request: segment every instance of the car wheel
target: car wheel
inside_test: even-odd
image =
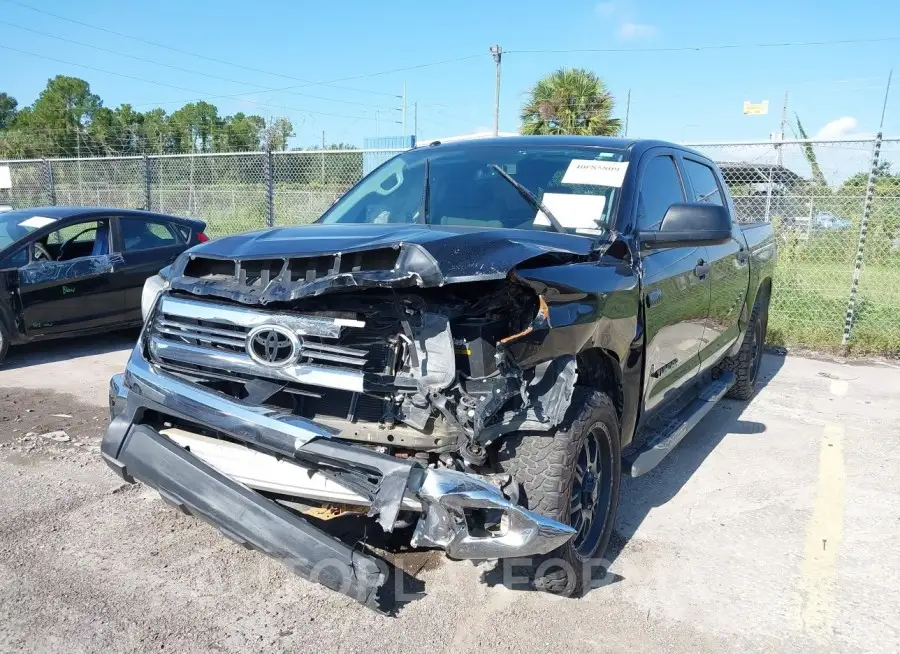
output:
[[[2,366],[7,354],[9,346],[9,339],[3,327],[0,325],[0,366]]]
[[[766,297],[758,299],[751,314],[750,320],[741,347],[736,356],[725,359],[720,366],[720,371],[732,371],[737,379],[727,395],[731,399],[746,400],[751,399],[755,392],[755,385],[758,375],[765,343],[766,334],[768,301]]]
[[[558,594],[579,596],[590,588],[593,571],[607,549],[614,525],[621,477],[621,442],[616,408],[607,394],[577,386],[563,427],[552,433],[517,433],[506,436],[498,448],[498,464],[502,471],[510,473],[519,485],[519,500],[527,508],[576,528],[576,533],[566,544],[547,554],[533,558],[527,568],[531,585],[537,589]]]

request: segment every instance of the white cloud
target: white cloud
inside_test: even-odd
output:
[[[631,22],[624,22],[619,26],[618,34],[621,39],[626,40],[645,38],[649,38],[654,36],[658,33],[658,29],[654,25]]]
[[[607,18],[611,17],[617,10],[617,6],[615,2],[600,2],[595,6],[596,13],[602,17]]]
[[[835,119],[829,122],[817,132],[814,138],[819,139],[829,139],[841,137],[849,135],[854,132],[858,124],[857,118],[850,116],[846,116]]]

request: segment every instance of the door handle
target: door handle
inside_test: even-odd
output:
[[[654,289],[647,294],[645,299],[646,305],[648,308],[656,306],[662,301],[663,295],[662,291],[658,289]]]
[[[694,273],[697,277],[702,279],[709,273],[711,269],[711,265],[702,259],[698,259],[697,264],[694,269]]]

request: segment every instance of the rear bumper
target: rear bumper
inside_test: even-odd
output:
[[[332,439],[330,429],[289,413],[247,404],[162,371],[144,358],[139,343],[131,356],[125,373],[110,381],[110,424],[101,447],[103,459],[126,481],[140,480],[159,491],[165,500],[216,525],[228,537],[283,561],[298,574],[343,592],[370,606],[386,577],[373,558],[355,552],[294,513],[238,481],[239,475],[228,476],[227,467],[210,465],[199,450],[189,451],[151,426],[144,416],[160,415],[187,422],[231,439],[254,457],[264,456],[290,468],[296,466],[299,479],[323,472],[344,487],[331,498],[304,492],[299,481],[295,495],[321,501],[347,502],[348,494],[355,495],[386,532],[392,530],[400,510],[422,512],[411,541],[414,546],[441,547],[453,558],[508,558],[544,554],[568,541],[575,530],[516,505],[501,492],[498,479],[444,469],[424,468],[414,461],[392,457]],[[487,536],[470,534],[468,518],[472,512],[500,512],[505,516],[500,531]]]

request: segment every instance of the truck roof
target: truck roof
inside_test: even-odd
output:
[[[700,156],[706,157],[690,148],[675,143],[659,140],[615,137],[559,135],[560,136],[513,136],[454,141],[446,143],[438,141],[418,144],[418,148],[432,147],[449,148],[476,148],[502,145],[507,147],[520,145],[524,147],[553,145],[602,148],[628,151],[632,154],[639,154],[652,147],[669,147],[691,152]]]

